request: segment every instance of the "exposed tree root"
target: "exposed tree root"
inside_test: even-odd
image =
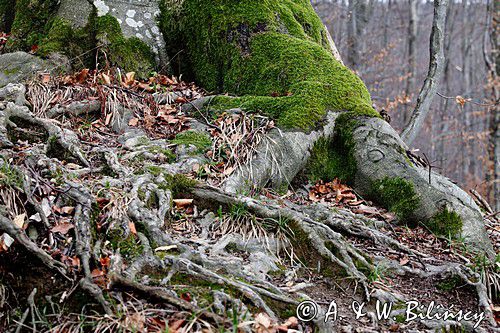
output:
[[[65,129],[50,120],[34,117],[28,109],[9,104],[10,132],[38,132],[36,142],[46,143],[53,136],[63,151],[70,154],[52,155],[36,146],[23,166],[13,167],[25,172],[22,186],[16,190],[24,193],[27,202],[39,216],[47,231],[54,227],[52,218],[48,219],[33,193],[40,182],[51,188],[75,207],[71,222],[74,228],[76,256],[80,259],[79,285],[99,303],[106,314],[112,315],[114,308],[105,296],[109,290],[118,291],[127,289],[147,299],[153,298],[195,315],[220,327],[228,327],[232,324],[225,315],[228,305],[262,311],[275,321],[282,319],[276,304],[295,309],[300,300],[312,298],[305,293],[299,293],[315,284],[305,282],[286,287],[273,284],[266,274],[258,275],[242,269],[231,269],[245,262],[228,251],[224,238],[211,239],[208,234],[215,222],[214,207],[244,206],[253,217],[285,222],[295,235],[288,235],[293,269],[301,269],[307,264],[307,270],[333,268],[332,280],[345,276],[356,285],[356,294],[365,300],[397,297],[388,292],[382,293],[371,284],[368,275],[381,262],[398,275],[408,274],[424,278],[457,276],[475,290],[481,310],[485,313],[491,325],[495,325],[486,287],[477,273],[461,264],[436,260],[431,256],[410,248],[380,230],[386,223],[355,214],[345,210],[333,211],[323,205],[299,205],[267,198],[252,198],[241,196],[199,183],[183,189],[182,197],[194,198],[196,207],[212,210],[213,220],[207,219],[208,225],[199,225],[206,214],[194,211],[193,228],[202,228],[201,237],[172,233],[170,228],[177,215],[171,201],[179,190],[170,187],[172,179],[183,167],[182,162],[167,164],[154,153],[148,153],[148,145],[125,145],[126,153],[110,147],[85,147],[86,154],[98,159],[87,158],[80,147],[82,143]],[[24,231],[13,223],[7,214],[0,212],[0,230],[7,233],[49,268],[69,280],[68,269],[28,237]],[[228,290],[212,290],[215,312],[185,300],[176,293],[175,284],[179,276],[189,278],[194,287],[199,280]],[[352,238],[370,241],[383,251],[395,251],[416,259],[416,266],[410,267],[382,257],[373,257],[361,247],[353,245]],[[103,257],[110,257],[105,286],[97,282],[92,273]],[[127,256],[120,253],[120,247],[126,238],[132,242],[138,252]],[[45,184],[45,177],[56,172],[63,174],[57,186]],[[75,158],[83,167],[71,171],[66,158]],[[131,160],[140,155],[144,159],[140,170],[134,170]],[[298,258],[301,245],[307,249],[309,257]],[[69,172],[78,177],[86,176],[85,180],[72,181]],[[322,327],[319,319],[317,324],[323,332],[331,331],[331,327]],[[153,143],[157,147],[167,147],[168,141]],[[171,252],[156,252],[161,248],[176,249]],[[96,215],[104,216],[97,228]],[[115,244],[110,245],[112,236],[117,235]],[[268,258],[280,257],[280,253],[273,253]],[[153,277],[151,271],[161,277]]]

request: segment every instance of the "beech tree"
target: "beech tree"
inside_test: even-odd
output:
[[[340,181],[352,187],[358,196],[376,203],[394,214],[399,223],[413,226],[421,224],[438,236],[460,241],[485,260],[493,260],[495,253],[487,234],[479,207],[465,191],[421,162],[373,106],[371,96],[362,80],[340,60],[333,40],[308,0],[183,0],[139,1],[99,0],[93,1],[63,0],[58,1],[0,0],[0,26],[11,34],[0,67],[0,98],[5,101],[5,125],[0,130],[0,141],[6,150],[28,142],[43,142],[44,148],[33,148],[25,165],[13,165],[3,158],[0,171],[11,176],[2,186],[23,194],[46,228],[51,227],[40,204],[32,198],[30,169],[44,168],[63,179],[65,200],[74,204],[75,251],[81,263],[80,287],[95,299],[110,317],[114,309],[106,295],[107,289],[120,286],[162,301],[224,327],[231,325],[223,313],[211,312],[161,286],[164,280],[206,288],[207,282],[228,287],[216,294],[221,309],[227,303],[247,310],[251,306],[261,310],[274,320],[286,319],[299,303],[300,295],[272,285],[266,278],[274,264],[274,256],[248,259],[266,274],[258,274],[228,254],[233,243],[237,250],[246,245],[246,238],[214,244],[206,241],[180,239],[165,231],[165,221],[171,217],[172,198],[197,201],[199,205],[224,217],[223,207],[231,207],[235,225],[243,220],[272,222],[274,235],[293,234],[290,241],[307,266],[335,278],[346,275],[359,283],[362,297],[370,300],[369,276],[376,268],[369,254],[351,245],[346,237],[357,237],[415,255],[414,251],[382,232],[373,220],[366,222],[363,217],[318,206],[283,205],[277,200],[270,203],[250,195],[256,189],[271,188],[278,191],[289,188],[294,181],[304,175],[313,180]],[[134,153],[140,148],[147,158],[160,151],[164,162],[134,173],[122,161],[121,147],[89,147],[74,133],[52,118],[68,114],[78,115],[106,108],[94,100],[55,107],[48,112],[36,112],[35,105],[26,102],[24,85],[6,85],[38,68],[53,72],[68,71],[67,65],[75,72],[87,68],[115,67],[121,80],[133,71],[139,78],[147,79],[158,72],[170,72],[194,82],[209,92],[208,96],[184,104],[181,112],[199,120],[191,133],[197,140],[191,145],[197,148],[210,130],[221,131],[220,127],[210,121],[224,115],[254,114],[264,116],[275,124],[252,149],[248,159],[234,170],[219,189],[185,177],[182,170],[199,162],[197,149],[182,152],[184,160],[168,163],[170,142],[143,143],[132,128],[120,144]],[[104,227],[96,222],[95,211],[103,201],[99,194],[126,193],[119,201],[128,208],[113,211],[106,238],[116,251],[107,267],[106,289],[98,285],[93,268],[98,266],[100,249],[108,242],[96,238],[96,229]],[[69,279],[70,270],[50,255],[13,220],[13,213],[1,209],[0,229],[62,277]],[[427,278],[450,274],[475,288],[481,306],[493,322],[485,284],[477,282],[465,265],[444,264],[428,270],[416,270],[391,261],[391,269]],[[69,166],[80,165],[82,175],[93,174],[95,161],[99,161],[99,172],[105,175],[100,181],[97,194],[91,190],[96,186],[70,178]],[[432,44],[442,44],[441,32],[446,0],[436,0],[437,21]],[[442,71],[438,63],[441,49],[438,45],[438,51],[431,63],[427,94],[434,94],[432,71]],[[418,127],[429,107],[424,105],[411,121]],[[315,320],[320,331],[330,332],[332,323]],[[206,224],[199,224],[206,234],[213,231]],[[264,254],[265,246],[261,244],[254,247]],[[114,112],[125,118],[123,108]],[[150,286],[147,279],[153,279],[157,285]],[[15,51],[31,51],[35,56]],[[134,127],[126,120],[124,127]],[[404,134],[411,138],[415,132]]]

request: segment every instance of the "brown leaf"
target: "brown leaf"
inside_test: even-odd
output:
[[[42,83],[46,84],[49,83],[51,78],[50,73],[42,73],[41,75],[41,79]]]
[[[193,203],[193,199],[174,199],[173,201],[177,208],[184,208],[192,204]]]
[[[111,79],[107,74],[103,73],[101,73],[100,76],[102,80],[105,85],[111,85]]]
[[[180,320],[176,320],[172,323],[170,324],[169,322],[169,328],[168,332],[171,332],[176,333],[183,324],[184,324],[185,320],[186,319],[178,319]]]
[[[460,97],[459,95],[455,97],[455,100],[457,104],[458,104],[463,108],[466,102],[466,99],[461,96]]]
[[[97,269],[92,270],[91,274],[92,278],[95,278],[100,277],[105,275],[105,272],[101,270],[96,268]]]
[[[106,126],[110,124],[112,117],[112,113],[108,113],[106,116],[105,120],[105,124]]]
[[[409,260],[408,256],[405,255],[404,257],[400,259],[400,265],[404,266],[405,265],[409,262]]]
[[[134,223],[133,222],[129,222],[129,224],[128,222],[129,228],[132,234],[137,235],[137,231]]]
[[[140,82],[138,85],[139,88],[144,90],[148,92],[150,92],[154,90],[150,85],[146,83]]]
[[[52,232],[54,233],[58,232],[64,235],[68,233],[69,231],[70,230],[74,228],[74,225],[70,223],[60,223],[51,229]]]
[[[293,328],[298,327],[298,320],[297,318],[292,316],[293,317],[288,318],[283,325],[289,328]]]
[[[318,202],[319,200],[316,196],[316,194],[312,191],[310,191],[309,194],[309,200],[313,201],[314,202]]]
[[[13,220],[14,224],[21,229],[23,229],[26,217],[26,215],[24,212],[23,214],[17,215]]]
[[[267,329],[271,328],[272,324],[271,318],[266,314],[264,313],[260,313],[255,316],[255,320],[257,327],[260,326],[265,329]]]
[[[139,119],[134,117],[135,118],[131,118],[128,123],[129,126],[136,127],[138,125]]]
[[[67,215],[72,215],[75,209],[75,207],[69,206],[65,206],[60,209],[60,212]]]
[[[111,260],[109,257],[103,257],[105,258],[100,258],[99,260],[102,267],[109,267]]]
[[[400,327],[401,326],[397,323],[392,324],[389,328],[389,331],[394,332],[398,331]]]
[[[89,73],[89,69],[84,69],[77,74],[76,75],[76,82],[81,84],[85,82],[87,78]]]
[[[124,83],[126,86],[130,86],[131,85],[135,82],[135,72],[129,72],[125,74],[125,79]]]

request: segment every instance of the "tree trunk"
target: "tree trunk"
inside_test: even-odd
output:
[[[410,98],[415,85],[415,77],[417,73],[415,55],[416,57],[416,45],[418,30],[418,0],[409,0],[409,19],[410,17],[408,28],[408,77],[405,91],[405,95]],[[406,124],[408,120],[409,112],[408,107],[406,107],[403,116],[403,123]]]
[[[37,55],[46,57],[54,53],[61,53],[73,60],[78,59],[75,63],[77,68],[95,66],[96,55],[100,66],[110,65],[121,67],[124,72],[134,71],[139,77],[146,77],[148,73],[157,70],[166,70],[167,62],[165,46],[156,21],[156,17],[159,12],[159,5],[157,1],[130,1],[125,5],[122,1],[110,0],[103,1],[51,0],[38,2],[27,0],[16,0],[15,5],[15,10],[3,12],[0,5],[0,12],[14,15],[3,14],[13,23],[11,25],[3,24],[12,35],[7,46],[7,51],[25,51],[36,50]]]
[[[442,238],[464,242],[477,258],[495,257],[478,206],[462,189],[417,160],[392,127],[374,109],[366,86],[339,58],[329,34],[307,0],[238,1],[234,0],[135,1],[103,0],[82,3],[74,0],[48,2],[17,0],[10,49],[30,50],[53,60],[56,53],[63,52],[76,68],[94,64],[100,71],[75,85],[66,83],[86,72],[50,79],[50,83],[34,80],[22,85],[18,67],[29,73],[47,69],[47,61],[21,51],[0,55],[0,265],[7,261],[2,255],[29,258],[17,274],[0,267],[0,311],[11,289],[29,285],[28,309],[13,329],[49,327],[54,331],[80,330],[83,324],[74,318],[81,317],[109,330],[169,329],[178,324],[186,331],[219,331],[282,330],[286,325],[322,333],[335,331],[334,321],[323,320],[326,308],[321,303],[311,323],[294,323],[299,303],[325,294],[325,286],[340,285],[341,295],[353,291],[352,298],[363,302],[395,300],[400,304],[413,295],[391,290],[380,289],[371,281],[383,266],[400,279],[423,280],[435,290],[436,283],[458,279],[478,301],[470,305],[485,312],[491,326],[495,325],[485,282],[469,267],[471,260],[449,250],[451,260],[414,250],[415,244],[400,242],[409,231],[393,227],[396,222],[410,227],[421,224]],[[290,200],[265,189],[260,194],[250,191],[264,187],[286,190],[298,175],[328,181],[337,178],[353,187],[347,191],[368,206],[371,199],[395,214],[373,206],[377,214],[320,203],[302,204],[308,194]],[[46,295],[63,280],[59,296],[79,298],[81,290],[92,299],[78,302],[72,314],[51,316],[37,310],[32,282],[23,272],[32,269],[32,258],[50,272],[35,280]],[[150,75],[149,70],[162,69],[165,48],[180,64],[178,72],[204,88],[183,82],[164,84],[154,80],[170,81],[166,76]],[[227,166],[229,159],[212,160],[213,154],[230,152],[248,155],[234,164],[234,173],[219,172],[214,176],[224,180],[219,189],[208,185],[204,168]],[[227,135],[218,120],[233,124],[238,117],[249,119],[249,128],[231,131],[230,136],[249,145],[246,153],[217,140]],[[125,71],[134,71],[148,79],[126,87],[120,75]],[[390,330],[397,320],[379,324],[374,318],[369,329]],[[451,322],[430,320],[424,324],[434,328],[449,327]],[[326,284],[319,286],[303,283],[303,275]],[[106,316],[99,316],[89,304],[98,302]],[[127,120],[120,112],[136,105],[136,109]],[[108,125],[108,115],[119,118],[120,126]],[[140,87],[154,81],[156,93]],[[152,36],[159,28],[166,44]],[[455,324],[472,331],[472,323],[464,322]],[[7,71],[12,83],[2,87]],[[216,95],[191,99],[208,91]],[[439,244],[447,244],[429,234],[425,235]],[[204,152],[198,141],[214,150]],[[14,282],[4,288],[4,277]],[[175,140],[164,130],[174,131]],[[398,307],[390,316],[401,314]],[[49,105],[40,111],[39,103]]]
[[[174,26],[163,32],[165,36],[180,36],[176,40],[186,40],[185,56],[194,79],[210,90],[246,96],[236,98],[223,96],[208,99],[190,110],[194,116],[204,109],[209,113],[231,109],[260,112],[277,119],[277,124],[287,132],[282,135],[278,131],[260,145],[254,162],[237,171],[226,184],[226,191],[237,192],[250,188],[271,185],[278,188],[289,184],[300,170],[305,168],[313,178],[331,179],[337,177],[349,182],[362,194],[397,212],[402,221],[426,221],[430,228],[441,228],[432,224],[443,216],[460,215],[460,232],[472,246],[481,248],[492,254],[488,241],[482,225],[480,212],[468,195],[442,176],[414,165],[408,161],[407,147],[389,125],[372,109],[369,95],[363,83],[349,70],[334,59],[322,32],[323,26],[313,14],[307,24],[297,19],[313,13],[308,3],[294,8],[293,16],[285,10],[286,6],[277,3],[272,7],[278,14],[272,12],[268,5],[230,6],[221,11],[217,5],[193,0],[185,0],[181,14],[168,19]],[[442,52],[442,33],[446,4],[439,2],[437,7],[439,24],[434,34],[434,58],[431,67],[440,71]],[[384,192],[393,190],[400,194],[386,200],[382,198]],[[194,23],[209,21],[223,23],[204,27]],[[449,219],[445,233],[456,233]],[[248,22],[241,18],[251,16],[253,20]],[[328,111],[333,111],[335,116],[327,117]],[[427,81],[434,91],[435,84]],[[236,27],[228,30],[227,25]]]
[[[488,1],[487,10],[488,15],[487,20],[487,25],[488,29],[485,33],[485,40],[483,54],[487,66],[489,71],[489,85],[491,85],[492,107],[490,107],[489,126],[488,158],[489,164],[487,172],[487,178],[489,185],[490,199],[495,210],[500,212],[500,119],[500,112],[498,112],[498,105],[500,98],[500,94],[498,86],[498,79],[500,76],[500,52],[498,46],[498,37],[497,33],[499,24],[499,15],[500,5],[499,1],[493,0]],[[491,48],[490,52],[486,49],[488,40]]]
[[[417,99],[417,103],[409,122],[404,129],[401,135],[404,141],[410,145],[415,139],[419,133],[424,123],[426,116],[430,109],[431,103],[436,93],[439,82],[442,74],[444,62],[443,47],[446,19],[446,15],[448,4],[448,0],[434,1],[434,14],[433,25],[430,40],[430,59],[427,77]]]

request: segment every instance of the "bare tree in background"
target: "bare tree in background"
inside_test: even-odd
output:
[[[363,46],[365,39],[361,38],[362,35],[371,15],[372,2],[368,3],[367,0],[350,0],[348,7],[350,18],[347,29],[348,39],[348,47],[347,62],[349,66],[356,70],[360,64],[361,57],[360,54],[364,48]]]
[[[430,108],[433,98],[437,91],[438,84],[442,74],[444,66],[444,34],[448,4],[448,0],[434,0],[434,14],[432,30],[430,40],[430,59],[428,73],[418,97],[416,106],[409,121],[401,135],[402,139],[409,145],[413,142],[419,133],[423,125]]]
[[[487,176],[487,180],[489,184],[489,195],[492,201],[496,211],[500,211],[500,134],[499,130],[500,118],[500,113],[498,106],[500,95],[498,87],[498,80],[500,76],[500,56],[498,46],[498,38],[497,34],[500,6],[499,0],[489,0],[487,8],[487,29],[485,32],[485,39],[483,42],[483,55],[489,71],[489,83],[491,86],[493,105],[490,109],[489,126],[489,141],[488,150],[489,168]],[[489,41],[491,48],[489,53],[487,49],[487,42]]]
[[[415,86],[415,78],[417,70],[416,67],[416,61],[415,56],[417,35],[418,31],[418,0],[409,0],[409,13],[408,40],[408,70],[409,68],[408,77],[405,93],[406,96],[410,96]],[[405,110],[403,117],[403,122],[407,123],[409,114],[409,110]]]

